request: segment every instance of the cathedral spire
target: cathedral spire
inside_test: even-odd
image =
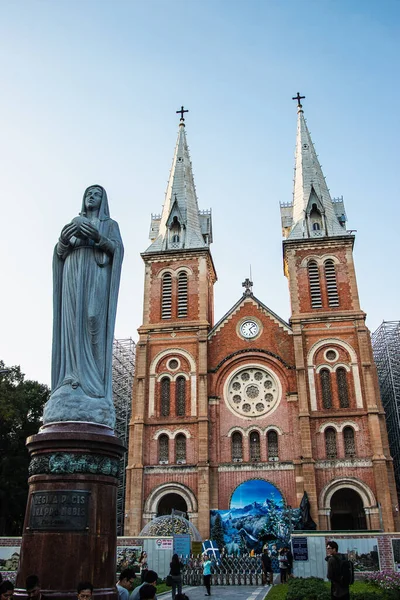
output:
[[[170,250],[204,248],[208,247],[212,240],[211,215],[210,211],[199,211],[190,155],[186,137],[184,113],[189,112],[182,106],[180,110],[176,112],[181,114],[178,135],[163,208],[161,216],[153,215],[151,224],[150,237],[152,243],[145,252],[156,252]]]
[[[346,235],[345,224],[346,218],[342,200],[332,200],[304,117],[304,113],[301,101],[305,97],[298,94],[292,99],[297,101],[297,111],[298,115],[295,160],[295,168],[293,198],[293,204],[285,204],[281,206],[282,222],[285,237],[289,239],[341,236]]]

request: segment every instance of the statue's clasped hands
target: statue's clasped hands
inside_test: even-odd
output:
[[[83,239],[88,238],[93,240],[96,242],[100,242],[100,234],[97,228],[85,217],[81,216],[75,218],[72,222],[64,226],[61,232],[61,241],[67,245],[70,241],[73,236]]]

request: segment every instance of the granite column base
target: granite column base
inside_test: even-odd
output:
[[[63,600],[75,600],[77,586],[80,581],[90,581],[95,589],[94,596],[103,600],[117,600],[116,583],[116,512],[119,463],[125,449],[111,428],[91,423],[62,422],[43,426],[39,433],[27,439],[27,446],[31,457],[28,499],[22,539],[20,566],[17,576],[15,596],[26,599],[25,582],[27,576],[34,574],[40,578],[42,592],[46,599]]]

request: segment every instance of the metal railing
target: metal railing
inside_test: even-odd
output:
[[[238,557],[229,555],[213,561],[211,581],[213,585],[250,585],[258,586],[262,584],[262,568],[261,557],[240,556]],[[186,559],[183,574],[183,584],[192,586],[203,585],[203,575],[202,562],[201,558],[192,558]]]

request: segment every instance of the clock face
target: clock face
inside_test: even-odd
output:
[[[255,321],[251,320],[247,320],[241,324],[240,328],[240,332],[242,336],[249,339],[255,337],[259,332],[259,327],[257,323]]]

